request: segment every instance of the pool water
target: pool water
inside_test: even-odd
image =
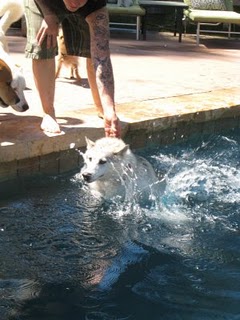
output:
[[[65,176],[37,179],[24,183],[19,191],[0,201],[0,320],[90,320],[111,319],[161,320],[240,319],[240,175],[239,170],[240,148],[240,130],[232,130],[221,134],[194,137],[190,140],[170,146],[155,147],[137,151],[151,162],[158,173],[164,174],[166,181],[166,191],[159,195],[160,206],[144,207],[133,201],[129,203],[100,203],[92,197],[76,172]]]

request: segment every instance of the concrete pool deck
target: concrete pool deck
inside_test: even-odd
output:
[[[115,79],[116,101],[117,112],[122,123],[122,138],[126,137],[131,142],[133,147],[141,147],[149,141],[164,143],[175,139],[177,135],[182,137],[189,134],[197,128],[201,130],[216,120],[225,118],[221,125],[226,126],[230,118],[238,122],[238,118],[240,114],[240,66],[239,57],[240,39],[214,38],[204,37],[198,48],[195,43],[195,37],[190,35],[183,36],[182,43],[170,33],[153,33],[148,35],[148,41],[136,41],[133,34],[112,35],[110,45]],[[97,118],[86,76],[85,59],[81,59],[81,83],[66,79],[66,69],[56,83],[56,115],[61,126],[62,134],[58,135],[46,135],[40,129],[42,111],[35,91],[31,69],[31,60],[25,59],[24,54],[25,38],[20,36],[16,31],[10,29],[8,38],[10,51],[17,64],[22,66],[27,82],[26,97],[31,108],[23,113],[17,113],[12,108],[0,109],[0,182],[6,180],[38,172],[54,174],[72,169],[80,159],[75,149],[85,147],[85,135],[94,140],[104,135],[102,119]],[[164,135],[167,130],[172,130],[172,135]]]

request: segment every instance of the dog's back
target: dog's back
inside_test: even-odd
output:
[[[18,20],[23,16],[24,12],[24,7],[23,0],[1,0],[0,3],[0,18],[1,16],[0,23],[0,35],[5,35],[12,23]]]
[[[121,139],[113,138],[103,138],[96,141],[95,143],[87,139],[87,152],[83,155],[84,159],[85,165],[81,172],[84,179],[88,183],[91,190],[94,194],[106,199],[118,198],[128,200],[135,198],[149,198],[153,192],[155,193],[159,181],[150,163],[144,158],[135,155],[130,149]]]

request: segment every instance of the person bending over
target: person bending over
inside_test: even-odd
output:
[[[59,125],[56,120],[54,105],[55,83],[55,57],[57,54],[57,39],[60,23],[63,30],[68,55],[82,56],[87,58],[87,66],[89,81],[95,103],[97,102],[98,111],[103,113],[105,132],[106,136],[120,137],[120,123],[116,113],[114,99],[114,80],[109,47],[109,19],[105,0],[24,0],[27,29],[27,42],[25,52],[26,58],[32,58],[32,67],[35,84],[38,91],[44,113],[41,125],[42,130],[53,133],[61,133]]]

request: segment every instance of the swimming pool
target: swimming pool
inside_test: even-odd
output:
[[[165,174],[167,184],[165,193],[160,196],[161,207],[142,208],[137,202],[126,203],[100,204],[92,198],[76,172],[62,176],[34,179],[23,184],[20,190],[0,201],[0,320],[63,320],[134,319],[138,320],[181,319],[239,319],[240,309],[240,238],[239,234],[240,214],[240,175],[239,170],[240,148],[240,129],[233,129],[220,134],[202,135],[173,145],[157,147],[137,151],[152,163],[156,171]]]

